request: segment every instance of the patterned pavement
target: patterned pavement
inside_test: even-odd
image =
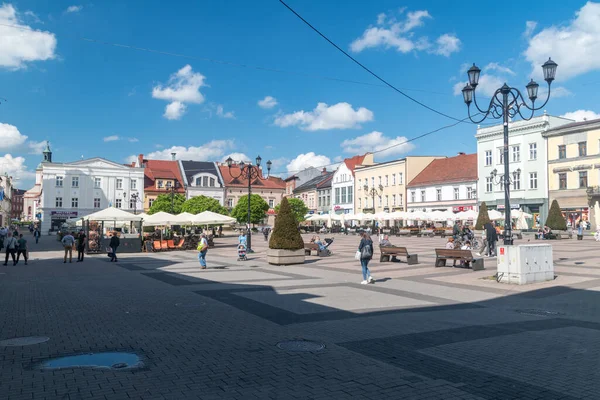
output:
[[[494,282],[495,259],[485,258],[486,270],[475,272],[458,268],[434,268],[434,248],[444,246],[440,238],[391,238],[392,243],[405,246],[419,257],[419,265],[372,261],[372,272],[377,281],[374,285],[361,285],[360,265],[353,258],[359,237],[335,235],[331,258],[308,257],[305,265],[276,267],[265,264],[265,243],[259,235],[254,239],[255,251],[247,262],[236,262],[235,238],[216,239],[217,247],[208,251],[208,270],[200,270],[195,252],[179,252],[121,255],[119,263],[109,263],[106,256],[87,257],[84,263],[63,264],[56,238],[45,237],[32,252],[29,266],[0,267],[0,340],[32,336],[50,337],[45,343],[20,347],[0,347],[0,399],[345,399],[597,399],[600,388],[599,351],[600,309],[600,266],[596,257],[600,244],[586,237],[584,241],[566,240],[553,242],[557,278],[551,282],[526,286],[510,286]],[[110,351],[134,352],[143,358],[142,369],[103,369],[75,368],[42,371],[39,364],[54,357]],[[316,352],[291,352],[276,347],[279,342],[297,339],[322,342],[326,349]]]

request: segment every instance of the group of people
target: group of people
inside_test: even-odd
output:
[[[61,244],[63,245],[64,249],[64,258],[63,262],[66,263],[67,261],[67,256],[69,256],[69,263],[73,262],[72,261],[72,255],[73,247],[76,247],[78,253],[77,262],[83,262],[84,260],[86,236],[83,230],[76,234],[76,232],[66,233],[61,240]],[[116,262],[116,250],[117,245],[114,250],[114,257]],[[112,237],[111,240],[111,248],[113,244]],[[117,238],[115,234],[116,239],[118,242],[118,236]]]

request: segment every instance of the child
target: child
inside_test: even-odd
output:
[[[471,247],[471,243],[468,239],[463,245],[461,248],[461,250],[472,250]],[[469,266],[469,262],[468,261],[466,262],[462,260],[461,259],[460,265],[468,267]]]
[[[454,249],[454,239],[453,237],[449,237],[445,247],[447,249]]]

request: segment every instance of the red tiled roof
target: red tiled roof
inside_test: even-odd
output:
[[[147,160],[143,159],[144,169],[144,173],[145,177],[144,182],[145,190],[161,190],[156,188],[155,183],[156,179],[174,180],[178,182],[177,188],[177,192],[185,192],[184,184],[177,161],[159,160]]]
[[[344,160],[344,162],[349,170],[351,171],[354,176],[354,171],[357,165],[361,165],[365,158],[366,154],[364,155],[358,155],[351,158],[348,158]]]
[[[248,187],[248,180],[242,177],[234,178],[240,174],[240,166],[234,165],[230,168],[225,165],[218,165],[226,187]],[[280,178],[271,176],[267,178],[263,177],[261,171],[259,178],[251,182],[253,186],[271,189],[285,190],[286,186],[285,181]]]
[[[423,186],[446,183],[452,183],[474,181],[478,180],[477,165],[477,153],[472,154],[461,154],[457,156],[448,158],[435,159],[412,180],[406,187]]]

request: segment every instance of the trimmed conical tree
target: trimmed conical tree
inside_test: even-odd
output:
[[[298,228],[298,223],[287,199],[284,197],[280,205],[279,212],[276,217],[275,224],[269,243],[269,249],[286,250],[299,250],[304,248],[304,243]]]
[[[567,230],[566,220],[563,216],[557,200],[553,200],[549,212],[545,225],[549,227],[552,230]]]
[[[483,230],[486,223],[491,222],[488,213],[487,206],[485,202],[482,202],[481,207],[480,205],[478,217],[475,225],[475,229],[478,230]]]

